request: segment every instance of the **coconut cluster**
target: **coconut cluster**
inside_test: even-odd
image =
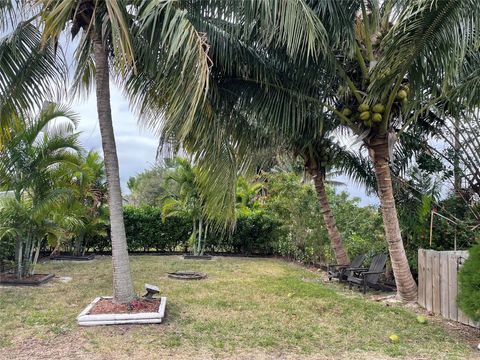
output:
[[[385,104],[379,103],[376,104],[371,107],[368,103],[361,103],[356,110],[352,111],[352,109],[345,107],[343,108],[342,113],[344,116],[354,121],[363,123],[366,127],[371,127],[377,124],[382,122],[385,109]],[[395,102],[401,105],[406,105],[410,91],[409,90],[408,85],[402,85],[398,91],[396,95]]]
[[[333,158],[331,154],[325,153],[323,153],[320,158],[320,164],[323,169],[333,162]]]

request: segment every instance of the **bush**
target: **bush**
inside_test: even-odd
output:
[[[463,265],[459,273],[459,292],[457,301],[460,308],[465,314],[475,321],[480,321],[480,243],[470,248],[468,258]]]
[[[161,216],[161,211],[159,208],[146,206],[146,207],[137,208],[126,206],[124,209],[124,219],[127,238],[127,242],[129,251],[147,251],[151,249],[158,251],[172,251],[176,250],[178,246],[183,246],[188,240],[189,235],[191,231],[191,220],[179,217],[169,217],[163,222]]]
[[[229,244],[234,253],[270,255],[273,254],[273,247],[278,238],[278,232],[279,222],[262,213],[252,213],[247,216],[241,216],[237,219],[236,228],[232,235],[228,237],[230,244]]]
[[[153,250],[161,252],[176,251],[188,251],[188,242],[192,229],[192,220],[184,217],[167,217],[163,223],[161,216],[161,208],[147,206],[138,208],[124,206],[124,220],[127,238],[128,251],[146,251]],[[240,216],[237,220],[235,231],[231,233],[221,233],[209,230],[206,242],[206,252],[224,252],[248,255],[252,254],[261,255],[270,255],[274,253],[274,245],[277,241],[278,237],[279,222],[262,213],[253,213],[246,216]],[[111,243],[109,238],[97,237],[89,241],[88,247],[100,251],[111,250]]]

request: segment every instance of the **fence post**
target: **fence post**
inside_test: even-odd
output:
[[[420,306],[425,307],[426,307],[425,288],[425,267],[426,251],[423,249],[419,249],[418,252],[418,302]]]

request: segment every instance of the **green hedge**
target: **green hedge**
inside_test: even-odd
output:
[[[179,217],[168,217],[165,222],[162,221],[160,209],[153,207],[144,207],[138,208],[128,207],[124,207],[124,219],[127,238],[127,242],[129,251],[143,251],[152,249],[158,251],[174,251],[180,246],[185,247],[191,230],[191,220]]]
[[[192,229],[192,222],[189,218],[177,217],[169,217],[162,221],[160,208],[147,206],[139,208],[127,206],[124,209],[124,219],[127,238],[128,251],[157,251],[161,252],[180,251],[185,252],[189,251],[188,242]],[[222,252],[249,255],[269,255],[273,254],[274,245],[278,237],[279,222],[264,214],[259,213],[246,216],[238,217],[234,233],[224,233],[209,231],[206,242],[206,251],[210,253]],[[88,239],[88,248],[94,251],[108,251],[112,249],[108,237],[98,238]]]
[[[280,225],[278,221],[262,213],[254,213],[247,216],[241,216],[237,218],[236,227],[232,234],[225,234],[213,236],[213,233],[207,241],[207,249],[213,252],[224,252],[249,255],[273,255],[275,244],[278,240],[279,229]]]

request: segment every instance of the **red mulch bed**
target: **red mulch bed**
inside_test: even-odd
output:
[[[128,304],[117,304],[112,302],[112,299],[101,299],[91,309],[88,314],[91,315],[104,314],[123,313],[135,313],[158,312],[160,304],[161,299],[155,299],[150,301],[143,299],[137,299],[132,301],[130,308]]]

